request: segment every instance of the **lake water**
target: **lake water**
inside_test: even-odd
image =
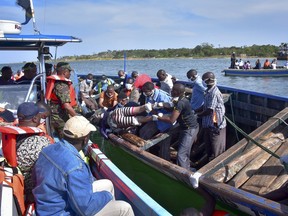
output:
[[[205,59],[155,59],[133,60],[126,60],[126,72],[131,73],[134,69],[140,73],[145,73],[156,78],[156,74],[159,69],[163,69],[167,72],[179,79],[183,80],[187,80],[186,75],[187,71],[193,68],[197,70],[200,75],[208,71],[210,71],[214,73],[217,79],[219,85],[260,92],[279,96],[288,97],[288,77],[237,77],[225,76],[220,72],[224,69],[229,67],[230,63],[230,58],[209,58]],[[124,68],[124,60],[98,60],[96,61],[81,61],[71,62],[71,65],[78,74],[86,74],[90,73],[99,75],[103,74],[108,75],[117,75],[117,71]],[[12,68],[15,72],[25,64],[11,64]],[[250,62],[254,66],[256,59],[250,58]],[[277,61],[278,65],[284,65],[285,61]],[[260,59],[262,64],[264,63],[265,59]],[[242,60],[248,60],[247,58]],[[1,67],[5,65],[0,65]]]

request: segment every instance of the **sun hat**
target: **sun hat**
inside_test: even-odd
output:
[[[69,119],[65,124],[63,130],[63,132],[66,137],[73,138],[79,138],[87,136],[91,131],[95,131],[97,130],[95,126],[90,123],[85,117],[77,115]]]

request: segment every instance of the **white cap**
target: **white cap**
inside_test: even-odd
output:
[[[90,123],[85,117],[81,116],[75,116],[71,118],[65,123],[63,130],[64,135],[70,138],[79,138],[87,136],[91,131],[95,131],[97,130],[95,126]]]

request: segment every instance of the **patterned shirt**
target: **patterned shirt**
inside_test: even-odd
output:
[[[216,114],[217,122],[217,124],[220,129],[226,127],[226,121],[224,116],[225,114],[225,108],[222,94],[216,85],[211,88],[212,89],[208,89],[205,91],[204,102],[204,110],[208,109],[212,109],[214,111],[209,115],[203,116],[202,119],[202,124],[203,128],[208,128],[212,126],[214,126],[213,119],[214,112]]]
[[[32,174],[32,170],[35,164],[42,149],[50,144],[50,142],[48,138],[44,136],[34,135],[24,138],[17,142],[17,153],[16,151],[17,156],[17,160],[18,166],[24,177],[25,191],[25,193],[28,197],[32,195],[33,184],[31,174]]]

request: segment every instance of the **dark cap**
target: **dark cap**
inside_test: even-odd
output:
[[[56,69],[60,69],[60,68],[64,69],[68,69],[69,71],[73,71],[73,70],[68,62],[59,62],[58,64],[57,62]]]
[[[29,62],[25,64],[22,68],[24,70],[28,70],[36,67],[36,64],[32,62]]]
[[[25,102],[21,104],[20,104],[17,110],[17,115],[19,120],[31,119],[39,113],[44,111],[43,109],[38,107],[35,103],[31,102]]]

